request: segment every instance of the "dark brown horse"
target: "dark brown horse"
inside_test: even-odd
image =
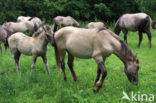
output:
[[[152,45],[151,42],[152,36],[150,31],[151,27],[151,23],[152,23],[150,16],[144,13],[138,13],[134,14],[125,14],[123,15],[117,20],[116,25],[114,31],[119,36],[121,29],[124,34],[124,42],[125,40],[127,44],[127,35],[128,31],[138,31],[139,33],[139,41],[138,46],[139,48],[143,37],[142,34],[142,33],[146,33],[148,37],[150,46],[151,49]]]

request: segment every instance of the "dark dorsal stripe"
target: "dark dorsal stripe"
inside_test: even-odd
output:
[[[107,30],[107,28],[103,27],[104,28],[100,28],[99,27],[98,32],[105,30]]]
[[[36,31],[33,35],[33,37],[37,37],[44,31],[42,30],[40,31]]]
[[[28,21],[30,21],[36,17],[30,17],[32,18],[28,19]]]

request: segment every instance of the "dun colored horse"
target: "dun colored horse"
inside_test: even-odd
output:
[[[2,49],[1,45],[3,42],[6,50],[8,46],[7,38],[8,40],[8,38],[11,34],[7,29],[2,26],[0,26],[0,45],[1,55],[2,53]]]
[[[95,79],[95,86],[94,91],[98,91],[102,86],[104,80],[107,74],[107,71],[104,63],[106,59],[109,55],[114,54],[123,62],[125,66],[124,70],[126,75],[127,75],[129,81],[132,82],[138,83],[138,82],[139,60],[137,58],[122,40],[119,39],[121,38],[108,29],[104,28],[87,29],[72,27],[65,27],[55,32],[54,38],[55,40],[55,44],[53,44],[55,48],[55,52],[57,65],[58,68],[61,68],[64,74],[64,80],[66,80],[65,67],[64,59],[65,57],[65,53],[68,52],[68,65],[72,74],[74,80],[76,81],[77,77],[74,71],[73,66],[74,56],[79,58],[86,59],[93,58],[97,64],[97,75]],[[102,75],[101,80],[100,77],[101,73]]]
[[[95,28],[107,28],[108,29],[109,28],[105,22],[91,22],[87,24],[86,28],[90,29]]]
[[[45,65],[46,69],[49,75],[49,69],[46,56],[48,42],[51,41],[52,41],[52,37],[53,37],[52,35],[53,33],[50,27],[48,26],[44,26],[43,29],[38,31],[33,34],[33,37],[29,37],[24,34],[19,32],[12,35],[8,38],[9,47],[12,54],[13,55],[16,68],[16,69],[18,73],[19,74],[20,74],[19,61],[20,56],[22,53],[26,55],[32,56],[33,60],[31,72],[32,75],[33,70],[35,67],[36,61],[38,56],[41,56]]]
[[[128,31],[138,31],[139,33],[139,41],[138,46],[139,48],[143,37],[142,34],[142,33],[146,33],[148,37],[150,46],[151,49],[152,45],[151,42],[152,36],[150,31],[151,27],[151,23],[152,23],[150,16],[144,13],[137,13],[133,14],[125,14],[123,15],[117,20],[114,31],[118,36],[120,32],[121,31],[121,29],[124,34],[124,42],[125,40],[127,44],[127,35]]]
[[[58,26],[59,28],[59,29],[63,26],[71,26],[80,27],[80,25],[75,19],[70,16],[65,17],[61,16],[58,16],[53,19],[53,23],[54,33],[57,29]]]
[[[35,31],[36,29],[37,31],[37,26],[31,21],[25,21],[21,22],[8,22],[3,24],[3,27],[8,28],[6,29],[12,33],[12,34],[18,32],[23,32],[23,33],[27,31],[30,31],[28,32],[32,35]]]
[[[32,17],[28,16],[20,16],[17,18],[17,22],[20,22],[27,21]]]

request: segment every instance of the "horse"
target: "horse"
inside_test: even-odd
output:
[[[66,51],[68,54],[68,65],[72,75],[74,81],[77,81],[77,77],[74,71],[73,66],[74,57],[77,57],[83,59],[88,59],[93,58],[95,61],[97,65],[97,75],[95,81],[95,86],[94,90],[95,92],[99,90],[102,86],[104,80],[107,75],[107,71],[104,63],[107,57],[111,55],[111,54],[115,54],[123,62],[125,66],[124,71],[127,76],[129,81],[137,84],[139,82],[138,81],[139,61],[136,55],[135,56],[125,43],[121,40],[119,36],[118,36],[110,30],[105,28],[86,29],[82,28],[70,27],[64,27],[55,32],[54,39],[55,41],[53,45],[54,45],[57,68],[62,69],[64,76],[64,80],[67,80],[65,72],[65,65],[64,60]],[[102,76],[100,80],[99,80],[101,73],[102,75]]]
[[[34,26],[35,24],[37,28],[35,29],[37,29],[42,26],[43,26],[44,22],[45,21],[41,21],[38,17],[32,17],[28,19],[28,21],[32,21],[34,24]]]
[[[22,54],[29,55],[27,56],[32,56],[33,59],[31,69],[31,73],[30,73],[32,76],[33,70],[34,70],[37,58],[37,57],[41,56],[43,61],[46,68],[47,73],[50,74],[46,55],[48,42],[52,41],[52,39],[53,35],[52,37],[53,32],[49,26],[43,26],[43,29],[42,30],[40,29],[36,32],[33,34],[33,37],[29,37],[24,34],[25,33],[18,32],[10,36],[8,39],[9,46],[11,53],[13,56],[16,68],[18,74],[20,74],[19,61],[21,53]]]
[[[27,21],[32,17],[28,16],[20,16],[17,18],[17,22],[20,22]]]
[[[152,46],[151,42],[152,36],[150,31],[151,27],[151,23],[152,21],[150,16],[144,13],[137,13],[133,14],[125,14],[120,17],[117,21],[115,25],[114,33],[115,32],[118,36],[120,32],[121,31],[121,29],[124,34],[124,42],[125,40],[127,44],[127,35],[128,31],[138,31],[139,37],[139,41],[138,46],[139,48],[141,43],[143,36],[142,38],[142,33],[146,33],[148,37],[149,41],[150,49]]]
[[[70,16],[65,16],[67,17],[62,16],[58,16],[54,18],[53,20],[53,24],[54,32],[58,29],[57,28],[58,25],[59,29],[63,26],[71,26],[80,27],[80,25],[75,19]]]
[[[95,28],[103,28],[103,27],[108,29],[109,28],[105,22],[91,22],[87,24],[86,28],[90,29]]]
[[[8,38],[11,34],[7,29],[2,26],[0,26],[0,45],[1,55],[2,53],[2,48],[1,44],[4,43],[5,49],[5,51],[8,47],[8,43],[7,40]]]
[[[35,31],[36,29],[37,31],[37,25],[36,25],[31,21],[24,21],[22,22],[8,22],[3,24],[3,27],[7,28],[7,30],[13,34],[14,33],[19,32],[23,32],[30,31],[28,32],[32,35]]]

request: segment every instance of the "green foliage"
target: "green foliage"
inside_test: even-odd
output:
[[[1,24],[7,21],[16,21],[16,18],[21,15],[28,16],[36,16],[42,19],[46,20],[46,22],[51,23],[54,17],[59,15],[66,16],[70,15],[78,20],[85,21],[92,21],[99,20],[111,22],[119,18],[122,14],[127,13],[144,12],[148,14],[153,18],[155,18],[156,16],[155,12],[156,8],[155,4],[156,2],[155,0],[4,0],[0,0],[0,24]]]

